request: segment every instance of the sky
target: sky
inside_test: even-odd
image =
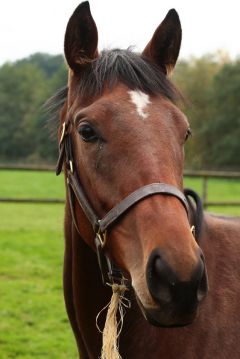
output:
[[[197,0],[90,0],[91,11],[97,25],[99,34],[99,49],[116,47],[125,48],[134,45],[137,52],[143,50],[156,28],[165,16],[169,9],[175,8],[179,14],[182,25],[183,35],[182,45],[180,53],[180,58],[187,58],[191,56],[199,57],[206,53],[211,53],[221,50],[227,51],[232,58],[240,56],[240,0]],[[44,52],[52,54],[63,53],[63,42],[66,25],[69,18],[74,10],[80,2],[79,0],[0,0],[0,64],[9,61],[14,61],[36,52]]]

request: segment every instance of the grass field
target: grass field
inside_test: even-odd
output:
[[[60,359],[73,359],[78,358],[73,337],[67,319],[64,306],[62,291],[63,237],[62,232],[63,205],[23,204],[14,204],[0,203],[0,250],[1,254],[0,269],[0,359],[10,358],[27,359],[33,358]],[[0,197],[33,197],[38,198],[45,197],[52,198],[56,197],[64,198],[63,177],[57,178],[53,173],[0,171]],[[212,180],[209,184],[209,200],[240,200],[240,181]],[[201,181],[197,179],[186,179],[185,185],[201,192]],[[211,210],[229,214],[240,215],[240,208],[211,208]]]
[[[77,358],[77,354],[73,337],[67,318],[63,300],[62,285],[63,239],[63,205],[7,204],[3,202],[0,206],[0,250],[1,254],[0,269],[0,359],[17,358],[21,359],[40,358],[58,359]],[[0,175],[0,196],[29,197],[64,197],[63,178],[57,178],[51,173],[8,172],[2,171]]]
[[[63,205],[58,205],[0,204],[1,221],[0,226],[0,250],[1,254],[0,273],[0,358],[19,358],[29,359],[34,357],[39,358],[77,358],[74,342],[67,319],[64,306],[62,291],[62,276],[63,244],[62,227]]]

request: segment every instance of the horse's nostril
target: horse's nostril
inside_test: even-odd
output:
[[[155,256],[155,257],[152,262],[153,268],[153,275],[154,273],[157,278],[156,279],[160,280],[165,283],[168,284],[176,283],[175,282],[176,280],[176,276],[175,275],[164,259],[159,255],[160,256]]]
[[[157,282],[157,286],[158,290],[161,294],[161,301],[167,303],[171,302],[172,300],[171,289],[167,280],[165,280],[164,276],[165,270],[165,266],[163,262],[160,257],[157,257],[154,264],[154,269],[152,273],[155,282],[156,281]]]
[[[162,255],[159,249],[155,249],[151,254],[148,261],[146,274],[149,291],[155,301],[159,302],[162,306],[171,304],[183,309],[184,310],[189,311],[193,308],[206,296],[207,290],[207,278],[205,268],[204,257],[200,255],[199,258],[198,264],[189,281],[185,282],[181,280],[168,264]]]
[[[147,269],[147,279],[149,290],[152,296],[156,301],[161,302],[162,305],[169,303],[173,300],[171,292],[172,288],[175,284],[176,280],[176,276],[168,265],[159,253],[154,251],[150,257],[148,262]]]
[[[157,257],[155,260],[154,267],[155,265],[155,270],[156,274],[161,276],[161,274],[162,274],[164,270],[164,266],[163,262],[160,257]]]

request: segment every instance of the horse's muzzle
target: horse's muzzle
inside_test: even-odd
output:
[[[145,313],[148,320],[151,324],[161,326],[180,326],[190,324],[196,316],[199,302],[206,296],[208,289],[208,285],[207,276],[203,254],[199,250],[198,262],[193,272],[189,281],[181,281],[178,276],[168,264],[164,258],[160,250],[157,247],[151,254],[148,261],[146,275],[147,283],[149,291],[156,304],[159,309],[151,310]]]

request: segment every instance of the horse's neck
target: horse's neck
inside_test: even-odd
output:
[[[81,354],[81,358],[99,357],[102,338],[96,327],[96,317],[100,310],[107,305],[111,297],[111,289],[103,286],[99,269],[96,255],[82,239],[72,224],[70,217],[66,212],[65,225],[65,240],[64,279],[64,290],[65,300],[69,318],[78,344],[79,350]],[[99,318],[99,326],[103,329],[104,321],[104,315]]]

